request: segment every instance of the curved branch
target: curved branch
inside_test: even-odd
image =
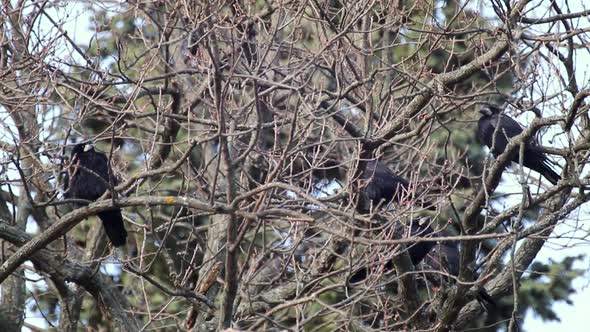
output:
[[[101,310],[111,317],[114,321],[118,323],[124,331],[139,331],[139,325],[136,319],[132,315],[128,315],[130,305],[122,294],[102,272],[96,271],[90,267],[65,258],[58,258],[55,253],[45,249],[41,249],[30,255],[28,257],[38,270],[48,274],[53,278],[66,281],[71,281],[80,285],[93,296],[99,305]],[[25,246],[33,241],[30,236],[14,227],[8,226],[3,220],[0,224],[0,238],[16,245]]]

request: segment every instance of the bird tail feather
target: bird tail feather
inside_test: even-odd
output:
[[[122,246],[126,243],[127,233],[124,226],[122,215],[120,209],[114,209],[112,210],[105,211],[98,213],[98,217],[101,219],[107,236],[110,241],[113,245],[117,247]]]
[[[488,313],[493,310],[497,307],[497,305],[495,301],[484,288],[480,289],[477,296],[477,300],[484,310],[484,311]]]
[[[561,178],[561,176],[554,171],[547,162],[543,162],[543,168],[541,173],[548,181],[554,185],[556,185]]]

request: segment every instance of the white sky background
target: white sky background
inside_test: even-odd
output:
[[[590,268],[590,260],[587,256],[584,261],[576,263],[576,267],[586,271],[586,276],[574,280],[574,286],[578,292],[570,298],[575,303],[571,306],[563,302],[555,305],[554,308],[562,322],[544,322],[530,312],[528,313],[523,327],[529,331],[551,331],[557,327],[572,331],[583,331],[589,329],[586,320],[587,310],[590,306],[590,276],[588,272]],[[571,213],[569,221],[557,227],[553,235],[554,239],[542,249],[537,257],[537,261],[546,262],[551,258],[559,262],[563,257],[590,253],[590,242],[585,240],[572,240],[572,230],[579,230],[573,234],[581,239],[589,233],[579,231],[580,225],[575,220],[585,221],[587,230],[589,224],[590,216],[587,209],[581,213]],[[84,10],[84,5],[76,4],[72,1],[68,5],[58,9],[49,11],[55,20],[61,18],[60,25],[76,43],[88,44],[95,33],[89,29],[89,12]],[[581,49],[576,54],[576,75],[581,89],[589,82],[590,58],[587,49]],[[504,181],[499,189],[505,192],[515,192],[515,199],[519,198],[520,189],[516,175],[507,175],[503,177]],[[55,47],[57,58],[65,59],[73,54],[76,59],[81,60],[70,46],[64,47],[64,43],[57,43]],[[550,90],[561,89],[558,80],[551,80],[551,69],[547,68],[548,72],[542,75],[547,84],[546,89],[548,95]],[[474,7],[483,8],[482,12],[484,16],[494,18],[495,14],[488,5],[481,6],[485,1],[472,1]],[[28,311],[27,323],[39,326],[46,326],[44,319]],[[55,35],[57,30],[45,17],[41,17],[41,29]],[[531,14],[527,14],[528,17],[542,17],[555,14],[539,7]],[[585,10],[582,1],[572,0],[570,10],[574,12]],[[578,20],[578,28],[590,26],[588,18]],[[525,125],[530,119],[530,115],[525,114],[517,119]],[[556,63],[556,69],[563,71],[563,67]],[[542,109],[545,115],[551,110]],[[562,10],[567,11],[567,7],[561,5]],[[566,97],[571,101],[569,93]],[[514,202],[506,202],[511,206]],[[563,26],[558,27],[563,31]]]

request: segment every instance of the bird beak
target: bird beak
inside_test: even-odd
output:
[[[93,149],[93,145],[91,144],[86,144],[84,148],[84,152],[87,152]]]

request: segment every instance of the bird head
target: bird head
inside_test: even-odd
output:
[[[72,155],[79,154],[95,150],[93,145],[92,142],[83,142],[78,144],[73,148],[72,153]]]
[[[488,104],[484,106],[478,111],[484,116],[491,116],[494,114],[498,114],[502,112],[502,110],[499,106],[492,104]]]
[[[414,236],[418,235],[421,236],[425,236],[430,234],[434,231],[431,226],[432,222],[431,223],[432,220],[428,217],[423,217],[418,220],[416,220],[410,224],[411,228],[411,235]]]
[[[483,107],[478,111],[484,116],[491,116],[493,113],[489,107]]]

